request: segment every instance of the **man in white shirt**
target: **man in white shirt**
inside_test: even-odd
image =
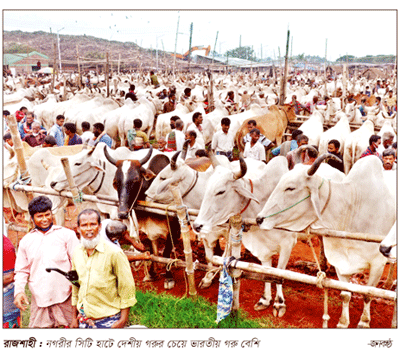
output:
[[[190,142],[188,146],[188,150],[187,152],[186,159],[192,158],[196,158],[196,156],[195,154],[197,150],[203,149],[200,144],[196,141],[197,136],[195,131],[191,130],[186,132],[186,140],[190,140]]]
[[[266,160],[265,150],[264,146],[260,143],[258,141],[260,137],[260,130],[256,128],[250,132],[251,140],[246,143],[243,155],[244,158],[252,158],[257,160],[264,161]]]
[[[83,132],[81,136],[82,142],[84,144],[89,142],[89,140],[93,140],[94,136],[94,135],[90,130],[90,123],[86,121],[84,121],[83,123],[82,121],[81,127]]]
[[[178,118],[175,122],[175,129],[174,129],[167,135],[166,140],[167,144],[166,146],[168,150],[171,149],[174,151],[182,151],[183,145],[185,141],[185,135],[182,130],[183,130],[184,124],[182,120]]]
[[[202,149],[205,149],[205,144],[202,132],[202,127],[203,117],[201,113],[199,112],[195,112],[192,117],[192,119],[193,123],[192,123],[188,126],[187,131],[195,131],[197,136],[196,141],[200,144]]]
[[[231,160],[234,143],[234,135],[229,131],[231,120],[226,117],[221,120],[221,125],[222,129],[215,133],[212,140],[211,149],[218,155],[223,155],[227,157]]]

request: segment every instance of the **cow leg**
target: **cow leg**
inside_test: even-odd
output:
[[[285,299],[283,293],[282,284],[276,284],[276,288],[277,290],[273,308],[273,314],[276,318],[276,316],[281,317],[285,314],[286,310],[286,306]],[[291,252],[293,248],[297,241],[297,236],[292,237],[291,245],[283,246],[279,254],[279,258],[277,266],[278,269],[285,269],[289,260]]]
[[[364,295],[364,305],[363,312],[357,327],[360,328],[369,328],[370,326],[370,319],[371,321],[370,311],[371,297]],[[375,265],[371,265],[371,267],[368,281],[367,285],[370,286],[375,286],[377,285],[382,274],[385,266],[384,264],[373,264]]]
[[[371,318],[370,313],[370,306],[372,298],[368,296],[364,295],[364,305],[363,312],[361,316],[360,320],[357,327],[360,328],[369,328],[370,326],[370,322]]]
[[[165,258],[170,258],[170,256],[175,244],[174,243],[180,235],[180,227],[177,219],[174,218],[170,223],[171,233],[167,233],[166,244],[164,249],[163,256]],[[164,283],[164,287],[167,291],[171,289],[175,286],[175,282],[174,278],[170,269],[166,269],[166,271]],[[177,233],[172,237],[171,238],[172,233]]]
[[[258,311],[267,309],[271,303],[272,299],[271,287],[271,283],[269,282],[265,282],[264,285],[264,291],[263,295],[260,299],[254,306],[254,310]],[[262,266],[269,267],[273,266],[272,265],[272,257],[271,257],[266,260],[262,262]]]
[[[349,311],[349,305],[351,297],[351,293],[346,291],[342,291],[340,295],[342,300],[342,312],[341,316],[337,325],[337,328],[347,328],[350,322]]]
[[[217,269],[211,262],[214,253],[217,254],[217,250],[220,256],[222,252],[220,245],[219,244],[219,238],[213,238],[216,239],[209,243],[208,239],[206,238],[202,238],[203,244],[205,249],[205,253],[206,259],[208,263],[208,271],[199,284],[199,288],[204,289],[210,287],[215,276],[215,270]]]
[[[143,279],[144,282],[151,282],[155,280],[157,275],[155,269],[155,264],[150,261],[150,264],[144,278]],[[152,254],[157,256],[158,254],[158,249],[157,240],[152,240],[151,243],[151,248]]]

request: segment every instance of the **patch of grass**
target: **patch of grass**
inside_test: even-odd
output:
[[[147,292],[137,291],[136,295],[138,302],[135,306],[131,308],[129,324],[133,324],[144,325],[149,328],[283,328],[280,323],[276,324],[276,320],[271,318],[265,317],[261,319],[249,319],[247,313],[241,310],[236,313],[232,313],[218,324],[215,321],[217,313],[217,306],[212,304],[202,297],[180,299],[164,293],[160,294],[153,292]]]
[[[236,313],[232,313],[218,324],[215,322],[217,314],[217,305],[209,302],[200,296],[195,299],[187,298],[181,299],[164,293],[158,294],[155,290],[143,292],[138,289],[136,292],[137,304],[131,308],[128,323],[130,325],[143,325],[149,328],[203,328],[205,329],[214,328],[297,328],[286,323],[282,324],[279,320],[271,316],[267,316],[257,319],[250,319],[248,315],[245,311],[240,310]],[[28,328],[30,315],[30,306],[28,306],[26,311],[22,312],[22,328]],[[25,291],[30,301],[31,299],[31,294],[27,286]]]

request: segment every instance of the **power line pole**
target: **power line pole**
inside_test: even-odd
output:
[[[178,34],[179,28],[179,24],[180,16],[178,16],[177,26],[176,37],[175,43],[174,60],[174,73],[175,75],[176,67],[176,58],[177,44]]]
[[[217,42],[219,31],[217,31],[215,42],[214,46],[213,57],[212,64],[214,64],[214,57],[216,49]]]
[[[287,70],[288,62],[289,42],[290,36],[290,32],[288,29],[287,41],[286,46],[285,65],[281,83],[281,87],[280,98],[279,104],[282,106],[284,105],[286,90]]]
[[[188,61],[189,65],[189,72],[190,70],[191,54],[192,43],[192,39],[193,25],[193,21],[190,26],[190,30],[189,47]]]

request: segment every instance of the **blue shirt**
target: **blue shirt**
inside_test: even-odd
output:
[[[291,151],[297,148],[298,146],[297,141],[295,140],[291,140],[290,151]],[[280,154],[281,145],[276,148],[275,148],[270,152],[275,156],[276,156]]]
[[[56,140],[57,144],[57,146],[63,146],[64,144],[64,136],[63,132],[62,127],[56,124],[54,124],[51,128],[49,132],[49,135],[53,136]]]
[[[104,134],[99,140],[99,142],[104,142],[107,146],[111,148],[112,144],[112,140],[110,136],[107,135],[109,134]]]
[[[74,145],[82,144],[82,140],[79,135],[75,134],[74,135],[70,140],[69,138],[68,144],[69,146]]]

